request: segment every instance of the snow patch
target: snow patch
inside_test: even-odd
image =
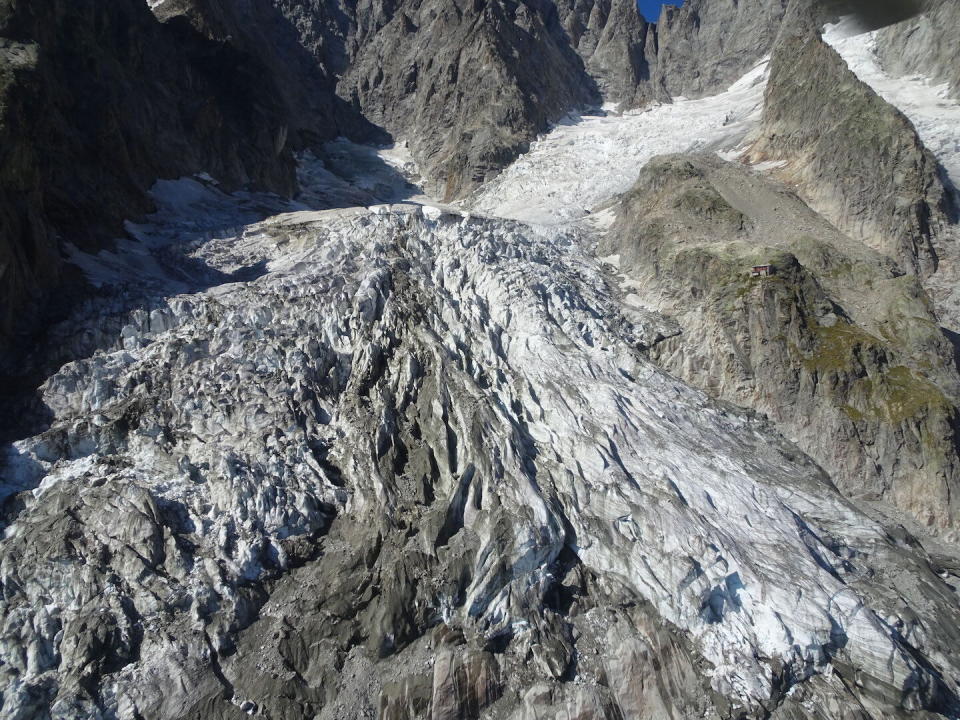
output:
[[[876,53],[877,31],[863,33],[849,20],[825,27],[824,40],[836,50],[859,79],[868,85],[885,100],[896,107],[910,119],[924,144],[938,158],[955,188],[960,182],[960,102],[949,98],[949,84],[937,84],[922,76],[893,77],[883,69]]]

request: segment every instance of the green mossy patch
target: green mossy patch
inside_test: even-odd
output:
[[[854,386],[853,396],[864,397],[866,405],[858,408],[848,405],[843,408],[849,418],[857,422],[866,419],[877,420],[897,425],[908,419],[928,414],[932,411],[952,412],[952,405],[940,389],[905,366],[895,366],[877,377],[859,379]]]
[[[852,367],[856,352],[862,348],[876,346],[881,343],[878,339],[856,326],[844,321],[839,321],[833,327],[810,323],[809,328],[815,335],[815,350],[802,361],[806,371],[822,373],[846,370]]]

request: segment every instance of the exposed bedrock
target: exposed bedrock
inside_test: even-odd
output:
[[[957,43],[956,29],[960,23],[960,4],[952,0],[926,0],[923,14],[881,30],[877,40],[877,51],[885,69],[893,75],[920,74],[935,81],[949,83],[951,95],[955,98],[960,97],[960,43]]]
[[[884,498],[937,530],[954,532],[960,520],[960,465],[957,454],[957,399],[960,386],[951,345],[940,330],[932,306],[916,277],[902,275],[893,262],[834,229],[787,188],[738,165],[708,155],[665,156],[652,161],[620,204],[616,223],[602,244],[604,254],[620,254],[620,265],[643,302],[677,320],[684,332],[651,347],[650,356],[669,371],[717,396],[766,413],[785,433],[830,473],[837,485],[848,495]],[[771,277],[750,277],[754,265],[772,265]]]
[[[557,8],[572,45],[583,58],[588,72],[595,78],[605,100],[619,103],[622,107],[639,106],[651,100],[668,100],[669,96],[651,82],[657,59],[657,41],[656,26],[646,22],[632,0],[556,0]]]
[[[778,35],[788,2],[784,0],[688,0],[680,7],[665,6],[657,25],[658,49],[655,83],[670,96],[698,97],[722,91],[743,75],[760,60],[769,54]]]
[[[782,162],[776,176],[795,186],[803,198],[843,232],[894,259],[905,272],[926,276],[936,271],[938,262],[936,245],[955,216],[953,200],[934,156],[925,148],[909,120],[856,77],[835,50],[822,41],[818,33],[801,28],[784,31],[773,56],[759,137],[748,153],[749,160]]]
[[[498,0],[480,3],[443,0],[403,3],[357,28],[357,52],[339,84],[340,93],[355,100],[369,119],[406,139],[427,181],[427,188],[434,196],[450,199],[461,196],[497,173],[527,147],[536,134],[574,108],[594,105],[601,99],[596,85],[585,71],[583,61],[570,44],[553,2]]]
[[[285,118],[274,109],[279,100],[275,89],[255,61],[228,44],[210,41],[187,27],[162,27],[141,0],[78,3],[49,0],[28,3],[5,0],[0,6],[0,136],[0,345],[5,349],[16,320],[59,280],[59,237],[81,247],[92,247],[121,232],[123,220],[148,212],[151,207],[146,192],[158,177],[174,177],[207,171],[230,188],[250,184],[281,193],[294,192],[294,160],[285,145]]]

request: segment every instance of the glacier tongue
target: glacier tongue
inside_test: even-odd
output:
[[[350,717],[390,705],[396,682],[406,703],[417,673],[386,661],[358,666],[353,639],[334,652],[324,642],[277,660],[269,681],[263,669],[291,631],[309,644],[311,621],[366,639],[373,657],[415,653],[438,623],[457,630],[479,654],[450,659],[451,677],[487,678],[472,704],[493,703],[522,717],[546,701],[528,686],[575,674],[577,685],[544,693],[594,707],[632,707],[646,663],[639,661],[659,632],[671,632],[690,676],[701,667],[712,695],[688,687],[659,691],[663,705],[717,717],[724,705],[761,717],[769,708],[827,706],[853,694],[866,709],[948,707],[957,690],[958,600],[915,541],[897,537],[842,498],[822,472],[760,419],[715,402],[657,369],[638,351],[651,330],[625,308],[578,226],[536,225],[431,206],[385,205],[319,212],[295,209],[191,245],[191,257],[223,275],[207,289],[172,295],[134,313],[110,348],[61,367],[41,388],[51,427],[9,449],[4,473],[28,489],[3,541],[5,718],[50,706],[54,716],[181,717],[222,700],[246,712],[274,712],[299,692],[298,713]],[[427,673],[434,707],[468,702],[437,667]],[[547,603],[574,567],[583,577],[575,611]],[[331,590],[303,613],[295,588],[303,572]],[[370,685],[357,689],[330,667],[361,667]],[[323,687],[336,687],[360,706],[313,699]],[[491,651],[497,637],[514,638],[504,649]],[[660,630],[644,626],[637,604]],[[587,651],[606,632],[608,647]]]

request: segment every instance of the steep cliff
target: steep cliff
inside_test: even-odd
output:
[[[949,83],[952,96],[960,99],[960,46],[957,42],[956,29],[960,23],[960,4],[951,0],[927,0],[924,12],[916,17],[884,29],[879,34],[877,40],[877,51],[885,69],[896,75],[920,74],[937,82]]]
[[[789,0],[689,0],[680,7],[665,6],[657,26],[659,48],[654,82],[670,96],[699,97],[724,90],[770,52],[777,37]]]
[[[846,494],[886,499],[937,530],[955,529],[960,521],[957,401],[960,389],[951,345],[940,331],[932,307],[916,278],[902,276],[889,260],[836,231],[789,190],[733,163],[703,155],[662,157],[651,162],[619,206],[616,223],[604,241],[603,250],[619,256],[622,269],[645,303],[679,321],[683,332],[652,347],[649,355],[666,369],[718,397],[762,411],[826,470]],[[752,265],[772,265],[771,277],[750,278]]]
[[[356,54],[339,85],[341,95],[354,99],[370,120],[407,141],[435,195],[450,199],[460,196],[495,174],[522,152],[538,133],[576,107],[592,106],[601,100],[596,86],[585,71],[582,59],[571,46],[552,2],[497,0],[483,3],[433,0],[428,2],[407,2],[383,8],[370,18],[358,18],[355,39]]]
[[[783,33],[773,57],[759,136],[748,155],[751,161],[774,161],[784,164],[777,176],[796,185],[804,199],[846,233],[895,259],[904,271],[926,275],[936,270],[938,259],[933,245],[952,218],[951,198],[933,155],[926,149],[909,120],[856,77],[836,51],[815,34],[802,28]]]
[[[256,62],[228,44],[208,40],[179,23],[162,27],[139,0],[104,3],[77,3],[54,0],[27,3],[8,0],[0,6],[0,61],[2,150],[0,266],[4,268],[0,285],[0,335],[10,332],[17,314],[57,280],[59,267],[56,236],[80,246],[90,246],[120,232],[122,220],[145,213],[151,207],[145,192],[157,179],[207,171],[229,187],[251,184],[286,194],[294,190],[293,159],[283,144],[286,130],[282,115],[276,112],[277,94]]]
[[[349,45],[363,9],[351,9],[342,3],[302,2],[287,0],[249,0],[245,2],[230,2],[223,0],[156,0],[150,4],[154,13],[164,24],[173,25],[185,20],[201,35],[219,43],[224,43],[255,59],[262,77],[244,77],[243,82],[266,83],[275,88],[282,105],[273,110],[284,117],[288,130],[288,140],[294,148],[310,147],[344,135],[354,140],[380,142],[388,140],[387,134],[365,121],[359,110],[336,95],[337,75],[345,69],[352,59]]]
[[[657,43],[656,26],[646,22],[632,0],[557,0],[556,4],[563,25],[573,46],[584,59],[588,73],[595,79],[606,100],[618,103],[622,106],[639,106],[652,99],[667,100],[668,96],[650,81],[657,63]]]

